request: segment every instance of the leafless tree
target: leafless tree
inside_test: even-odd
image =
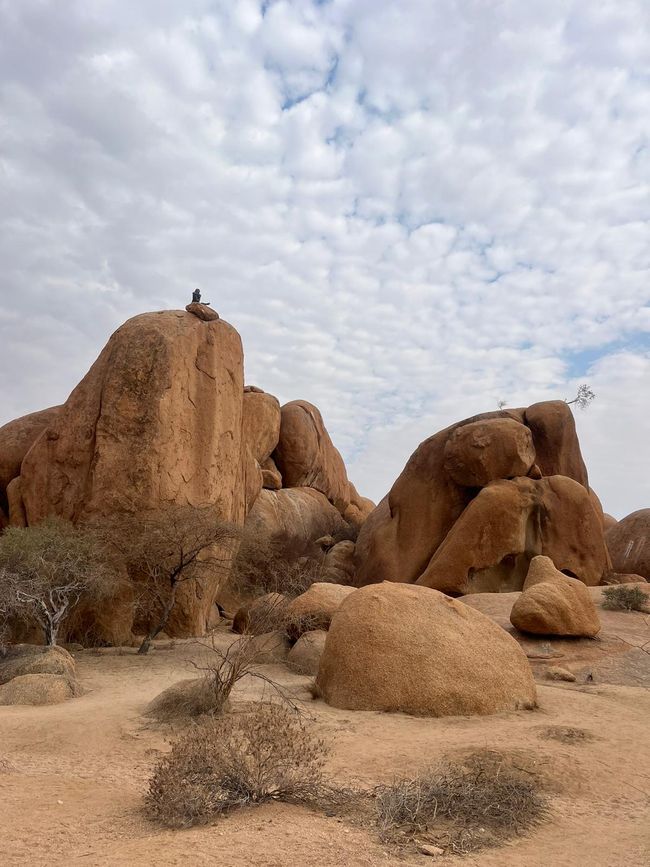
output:
[[[202,584],[209,575],[217,571],[225,573],[231,561],[238,536],[237,528],[221,520],[216,509],[212,507],[171,506],[163,510],[142,514],[112,524],[108,531],[108,538],[126,563],[140,590],[138,598],[139,617],[148,623],[148,630],[137,653],[148,654],[152,641],[166,628],[175,607],[179,585],[192,581]]]
[[[576,396],[571,400],[564,400],[569,405],[575,404],[578,408],[583,410],[587,408],[595,398],[595,394],[588,384],[584,383],[579,385]]]
[[[60,626],[82,600],[100,600],[110,595],[114,588],[111,570],[102,544],[94,532],[58,518],[49,518],[34,527],[6,529],[0,538],[0,596],[2,603],[4,626],[11,618],[35,622],[42,628],[46,645],[56,645]]]

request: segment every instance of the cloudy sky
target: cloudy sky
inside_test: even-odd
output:
[[[458,418],[497,407],[572,396],[580,382],[590,383],[598,398],[577,420],[593,488],[617,518],[650,502],[650,3],[638,0],[259,0],[0,0],[0,422],[64,400],[121,321],[141,311],[183,306],[195,285],[243,335],[248,380],[286,400],[299,397],[317,403],[360,491],[377,499],[388,489],[410,453],[423,438]]]

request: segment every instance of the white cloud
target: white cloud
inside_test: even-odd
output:
[[[647,405],[650,299],[648,227],[650,192],[650,11],[645,0],[570,0],[485,2],[333,0],[327,2],[172,0],[69,2],[64,16],[55,0],[26,0],[0,6],[0,394],[0,422],[65,398],[120,321],[143,310],[182,305],[196,284],[244,336],[248,380],[288,399],[301,396],[318,404],[360,490],[378,498],[387,490],[417,442],[451,421],[495,406],[500,397],[516,403],[570,395],[578,380],[592,381],[599,398],[578,421],[593,483],[608,509],[618,515],[650,503],[650,455],[643,406]]]

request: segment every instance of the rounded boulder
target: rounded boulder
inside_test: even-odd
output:
[[[289,636],[293,639],[297,639],[305,632],[315,630],[327,630],[334,615],[342,603],[350,594],[354,592],[355,588],[332,583],[316,582],[310,586],[308,590],[290,602],[286,610],[286,626]]]
[[[510,418],[495,418],[475,422],[458,427],[450,436],[445,446],[444,463],[445,470],[456,483],[465,487],[483,487],[493,480],[526,476],[535,463],[535,451],[531,431],[524,425]]]
[[[530,666],[522,649],[511,636],[483,614],[437,591],[421,586],[383,582],[364,587],[349,595],[335,614],[327,637],[316,683],[320,693],[327,703],[343,709],[403,712],[422,716],[482,715],[535,707],[536,691]]]

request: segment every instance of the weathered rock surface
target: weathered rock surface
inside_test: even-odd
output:
[[[368,498],[360,496],[353,484],[349,481],[349,496],[350,502],[343,514],[344,519],[351,525],[356,528],[360,528],[371,513],[375,507],[375,503]]]
[[[338,510],[330,503],[324,495],[311,488],[285,488],[277,491],[263,490],[252,507],[245,524],[245,532],[252,534],[261,539],[283,538],[291,541],[299,547],[324,535],[329,534],[345,529],[346,525]]]
[[[49,705],[63,702],[79,694],[78,690],[73,682],[67,676],[56,674],[35,674],[19,675],[10,681],[0,685],[0,705]]]
[[[6,496],[8,508],[8,522],[11,526],[18,527],[26,527],[27,521],[22,494],[22,484],[21,477],[17,476],[7,485],[6,492]]]
[[[262,475],[262,482],[263,488],[270,490],[280,490],[282,487],[282,478],[272,458],[268,457],[261,465]]]
[[[327,550],[323,566],[322,577],[324,581],[339,585],[348,585],[352,584],[354,573],[354,558],[355,543],[349,540],[345,540],[335,544]]]
[[[251,451],[253,457],[262,467],[277,446],[279,439],[281,414],[279,401],[274,396],[264,392],[256,392],[248,391],[243,394],[243,431],[244,439]]]
[[[524,478],[496,481],[481,490],[458,519],[418,580],[419,584],[454,594],[491,591],[509,591],[521,589],[532,557],[541,554],[549,556],[559,569],[566,570],[588,585],[597,585],[609,567],[601,524],[592,506],[587,489],[568,477],[553,476],[539,480]]]
[[[618,520],[611,515],[607,513],[603,513],[603,526],[605,533],[610,529],[618,524]]]
[[[315,630],[327,630],[335,613],[343,602],[356,588],[323,582],[316,582],[310,586],[308,590],[290,602],[286,611],[286,626],[289,636],[295,639],[305,632]]]
[[[283,621],[289,600],[286,596],[280,593],[268,593],[243,604],[237,611],[234,618],[232,627],[233,631],[240,634],[245,633],[260,635],[274,630],[280,626]]]
[[[282,477],[284,486],[288,488],[299,487],[309,487],[321,492],[343,514],[350,502],[350,490],[346,470],[340,454],[333,444],[318,409],[306,401],[297,400],[285,404],[281,410],[281,423],[279,441],[273,457]]]
[[[600,619],[587,587],[580,581],[565,575],[558,571],[548,557],[534,557],[521,594],[512,607],[510,619],[513,626],[523,632],[541,635],[588,637],[594,637],[601,629]]]
[[[636,511],[627,516],[609,529],[606,534],[606,542],[611,558],[613,571],[621,573],[635,573],[650,581],[650,508]]]
[[[17,644],[8,647],[6,655],[0,658],[0,684],[4,684],[17,677],[36,674],[60,675],[74,682],[75,676],[75,665],[74,658],[66,650],[59,646],[49,647],[25,644]]]
[[[568,405],[563,401],[547,401],[532,405],[524,410],[523,421],[531,430],[536,453],[536,462],[543,476],[561,475],[573,479],[588,488],[588,476],[578,441],[573,413]]]
[[[450,435],[445,445],[444,454],[444,469],[452,480],[461,486],[470,487],[483,487],[492,481],[527,475],[535,462],[535,452],[531,432],[526,426],[510,418],[496,418],[475,422],[457,427]]]
[[[588,583],[596,583],[609,563],[602,539],[602,528],[587,492],[587,478],[570,407],[560,400],[528,407],[487,413],[459,422],[425,440],[413,454],[387,496],[361,526],[355,553],[357,585],[387,580],[408,583],[421,582],[453,593],[464,592],[469,577],[498,566],[498,580],[506,583],[493,589],[520,588],[531,556],[542,553],[568,561],[562,568],[571,568],[570,561],[581,568]],[[460,541],[466,547],[469,541],[477,550],[476,563],[472,552],[466,553],[452,578],[441,576],[435,560],[444,543],[455,552]],[[482,481],[498,472],[523,472],[532,457],[529,435],[532,439],[535,461],[525,475],[511,480],[494,479],[481,489],[459,484],[448,470],[464,481]],[[495,539],[480,538],[480,523],[491,500],[496,499],[501,519],[492,521],[492,530],[498,532]],[[586,520],[586,528],[580,532],[592,541],[586,554],[573,550],[572,532]],[[484,449],[468,445],[473,431],[487,431]],[[460,458],[474,467],[463,476],[459,464]],[[549,523],[545,516],[549,505],[553,514]],[[471,452],[462,458],[462,445]],[[469,518],[465,508],[474,510]],[[462,514],[460,528],[455,526]],[[562,477],[569,482],[553,481]],[[461,432],[470,426],[470,434]],[[471,457],[476,452],[484,458]],[[456,538],[450,539],[452,527]],[[493,572],[488,583],[497,577]],[[505,429],[500,438],[496,432]]]
[[[536,693],[532,673],[525,655],[515,640],[496,624],[472,608],[428,588],[384,582],[357,590],[346,598],[334,616],[327,637],[317,679],[317,687],[326,702],[336,707],[354,710],[402,711],[407,713],[432,716],[483,714],[535,707]]]
[[[298,673],[313,676],[317,675],[322,654],[324,649],[327,632],[323,630],[312,630],[302,634],[287,655],[287,664],[290,668]]]
[[[26,454],[48,425],[53,421],[60,410],[59,405],[47,409],[32,413],[9,422],[0,428],[0,508],[7,511],[6,488],[13,479],[20,475],[22,462]]]
[[[206,322],[184,311],[167,311],[136,316],[117,330],[87,374],[26,455],[21,468],[22,500],[29,525],[52,513],[76,522],[156,510],[175,504],[201,506],[212,504],[223,520],[242,525],[247,503],[244,463],[247,454],[242,444],[243,382],[243,357],[239,334],[223,320]],[[178,615],[185,634],[203,634],[220,578],[214,575],[214,586],[206,585],[201,594],[182,594]]]

